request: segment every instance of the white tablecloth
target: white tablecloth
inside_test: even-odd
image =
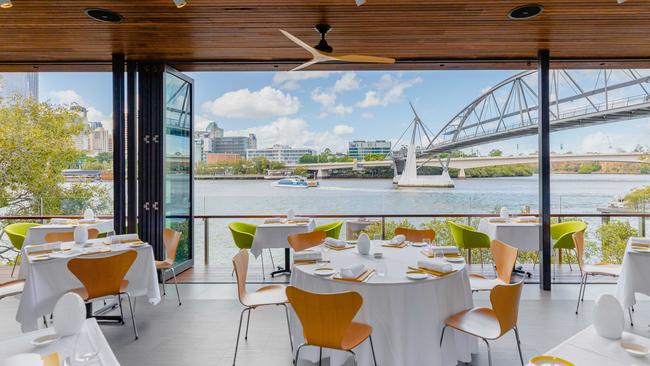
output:
[[[307,224],[276,223],[268,224],[262,224],[257,227],[251,250],[252,254],[257,257],[261,254],[263,249],[270,248],[288,248],[289,246],[287,239],[288,235],[302,233],[311,232],[315,227],[315,222],[313,219]]]
[[[77,337],[73,336],[64,337],[57,341],[47,346],[36,348],[29,342],[36,338],[54,333],[54,328],[48,328],[27,333],[14,337],[0,341],[0,365],[7,357],[20,353],[37,353],[42,355],[46,355],[57,352],[61,363],[69,356],[74,362],[74,350]],[[120,365],[99,327],[95,319],[87,319],[84,326],[79,334],[80,337],[85,337],[92,342],[97,348],[98,352],[98,356],[103,366],[118,366]]]
[[[21,324],[23,331],[29,331],[37,329],[37,323],[39,318],[52,312],[57,300],[68,291],[75,288],[83,287],[82,283],[67,269],[67,262],[72,258],[56,258],[43,261],[31,262],[26,254],[27,247],[23,247],[22,256],[23,260],[20,269],[20,278],[26,279],[25,285],[16,316],[16,320]],[[129,250],[137,250],[137,256],[135,261],[128,272],[125,278],[129,283],[127,290],[133,297],[146,296],[149,302],[154,305],[158,304],[161,299],[154,259],[153,249],[150,245],[146,245],[133,248],[123,244],[111,245],[112,252],[104,255],[110,255],[120,251]],[[71,247],[74,243],[62,243],[63,247]],[[90,241],[99,243],[104,239],[95,239]]]
[[[621,274],[618,280],[617,289],[617,297],[625,310],[636,303],[635,298],[635,293],[641,293],[650,296],[650,253],[642,253],[631,251],[630,244],[634,242],[646,243],[650,244],[650,238],[637,238],[631,237],[628,241],[622,264]]]
[[[612,340],[598,336],[593,326],[589,326],[544,354],[559,357],[573,363],[577,366],[611,366],[650,365],[650,359],[634,357],[630,355],[621,348],[620,343],[625,342],[637,343],[650,348],[650,339],[645,337],[626,332],[624,332],[621,340]]]
[[[329,279],[314,275],[313,271],[318,265],[294,265],[291,281],[292,285],[307,291],[319,293],[332,293],[346,291],[357,291],[363,296],[364,304],[354,320],[370,324],[373,328],[373,336],[378,365],[434,365],[455,366],[458,361],[470,362],[472,353],[477,351],[477,339],[447,329],[442,350],[439,343],[444,322],[450,315],[473,306],[468,276],[464,263],[454,265],[458,272],[444,277],[413,281],[405,277],[408,266],[416,266],[419,259],[424,259],[420,248],[410,247],[399,249],[381,247],[379,243],[373,242],[372,252],[383,251],[387,270],[385,277],[381,277],[376,274],[363,284]],[[372,268],[377,267],[377,260],[369,256],[361,256],[355,249],[340,251],[330,251],[326,254],[332,262],[327,265],[335,268],[360,263]],[[360,366],[372,365],[372,354],[367,340],[354,350]],[[301,324],[293,313],[291,324],[295,347],[303,341]],[[331,365],[342,365],[349,354],[343,352],[323,350],[324,357],[331,356]],[[318,358],[318,352],[316,348],[304,347],[300,356],[315,362]]]
[[[45,243],[45,235],[52,232],[67,232],[74,231],[75,225],[49,224],[32,227],[28,229],[23,245],[32,245]],[[83,224],[90,228],[96,228],[100,232],[113,232],[113,220],[98,220],[98,223],[88,224]]]
[[[481,219],[478,227],[478,231],[487,234],[491,240],[499,240],[516,248],[521,251],[539,251],[539,245],[540,225],[537,223],[524,223],[512,222],[502,223],[490,222],[489,219]]]

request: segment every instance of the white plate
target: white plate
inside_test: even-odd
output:
[[[332,268],[318,268],[314,270],[314,274],[321,276],[330,276],[336,273],[336,270]]]
[[[55,334],[51,334],[39,337],[38,337],[34,339],[30,342],[33,346],[38,347],[42,347],[48,345],[57,341],[61,338],[59,335]]]
[[[410,245],[414,247],[423,247],[427,245],[427,243],[421,242],[410,242]]]
[[[407,272],[406,275],[407,278],[414,280],[420,280],[428,278],[428,275],[425,273],[411,272]]]
[[[460,263],[464,262],[465,259],[462,257],[445,257],[446,261],[453,263]]]
[[[620,346],[627,352],[632,356],[637,357],[643,357],[647,356],[650,352],[647,347],[634,343],[621,342]]]

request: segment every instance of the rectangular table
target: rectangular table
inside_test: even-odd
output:
[[[45,243],[45,235],[52,232],[69,232],[74,231],[74,229],[78,224],[69,223],[64,224],[58,223],[49,223],[43,225],[31,227],[27,231],[23,245],[29,245]],[[100,233],[105,232],[113,232],[113,219],[100,219],[96,221],[98,222],[86,224],[82,223],[80,224],[85,225],[89,228],[96,228]]]
[[[617,285],[617,297],[624,309],[626,309],[636,304],[635,293],[641,293],[650,296],[650,253],[644,253],[636,252],[631,250],[631,242],[650,244],[650,238],[630,237],[628,241],[621,268],[621,273]]]
[[[70,290],[76,288],[83,287],[82,283],[67,269],[67,263],[71,258],[54,258],[43,261],[32,262],[26,253],[33,247],[24,246],[22,252],[23,261],[20,270],[19,277],[26,280],[16,316],[16,320],[20,323],[23,331],[29,331],[37,329],[37,323],[39,318],[52,312],[55,304],[61,296]],[[127,250],[137,250],[137,258],[127,273],[125,279],[129,281],[127,290],[133,297],[146,296],[150,304],[157,305],[161,300],[152,246],[148,244],[136,247],[131,247],[127,244],[115,244],[110,246],[112,252],[97,255],[108,255]],[[93,239],[88,242],[100,245],[104,239]],[[75,244],[71,242],[62,244],[63,248],[72,248]]]
[[[20,353],[37,353],[43,355],[47,355],[56,352],[59,354],[59,359],[62,363],[68,357],[74,360],[74,353],[76,336],[71,336],[65,337],[49,345],[43,347],[37,348],[31,345],[30,341],[36,338],[54,333],[54,328],[48,328],[22,334],[18,336],[2,340],[0,340],[0,365],[7,357]],[[104,336],[95,319],[87,319],[79,335],[81,337],[87,337],[97,347],[99,360],[103,366],[118,366],[120,365]]]
[[[285,248],[284,268],[280,270],[272,272],[271,276],[284,273],[290,273],[291,264],[290,261],[290,247],[287,239],[289,235],[310,232],[314,230],[315,226],[315,221],[311,218],[308,223],[267,223],[258,225],[256,230],[255,235],[251,249],[251,253],[256,257],[262,254],[263,249],[272,248]]]
[[[623,332],[621,340],[613,340],[601,337],[595,332],[594,326],[589,326],[544,354],[559,357],[573,363],[577,366],[585,366],[606,365],[611,366],[650,365],[650,359],[646,358],[639,358],[629,355],[620,345],[621,342],[628,342],[640,344],[646,347],[650,348],[650,339],[645,337],[626,332]]]
[[[507,222],[491,222],[490,219],[482,219],[479,224],[478,231],[487,234],[491,240],[499,240],[516,248],[521,251],[539,251],[540,223],[518,222],[510,220]]]

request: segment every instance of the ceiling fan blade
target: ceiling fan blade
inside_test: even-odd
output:
[[[278,30],[290,40],[309,52],[310,53],[315,56],[319,55],[319,51],[318,51],[301,40],[288,32],[282,29]]]
[[[336,60],[348,62],[363,63],[376,63],[391,64],[395,63],[395,59],[393,58],[382,57],[363,55],[349,54],[351,55],[328,54],[326,55]]]
[[[293,71],[298,71],[310,66],[319,62],[320,61],[316,59],[312,59],[312,60],[306,62],[290,70],[290,72]]]

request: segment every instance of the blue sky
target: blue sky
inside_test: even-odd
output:
[[[195,81],[195,119],[197,128],[202,128],[210,121],[216,121],[230,135],[257,133],[259,147],[268,147],[275,143],[287,144],[297,147],[309,147],[319,150],[329,147],[336,151],[344,151],[347,141],[355,139],[383,139],[396,141],[413,117],[407,102],[411,100],[423,121],[436,132],[457,113],[485,90],[512,75],[517,71],[340,72],[326,72],[308,71],[294,73],[250,72],[188,73]],[[41,73],[40,78],[39,98],[59,103],[77,102],[89,108],[89,120],[102,121],[110,128],[112,102],[111,97],[111,75],[107,73]],[[650,124],[647,119],[631,121],[554,133],[551,140],[553,150],[580,152],[604,152],[619,148],[630,150],[637,144],[647,145]],[[536,152],[537,145],[536,136],[493,143],[475,148],[485,155],[491,148],[498,148],[509,154]]]

